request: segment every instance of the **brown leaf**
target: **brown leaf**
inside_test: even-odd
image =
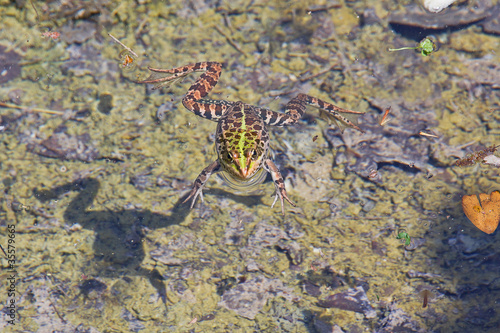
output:
[[[462,199],[462,206],[465,214],[474,225],[483,232],[490,234],[496,230],[500,221],[500,191],[494,191],[490,194],[481,193],[479,196],[475,195],[464,196]]]

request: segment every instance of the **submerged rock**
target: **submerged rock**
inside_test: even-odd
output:
[[[235,288],[225,291],[219,304],[220,306],[233,311],[243,317],[253,320],[258,313],[265,305],[270,297],[283,297],[286,299],[291,301],[294,296],[291,288],[285,286],[281,280],[277,279],[269,279],[262,276],[258,276],[244,283],[239,284]]]
[[[491,13],[490,17],[481,22],[480,24],[483,28],[483,31],[487,33],[496,34],[500,34],[500,4],[498,4],[493,8],[491,9],[490,13]]]
[[[21,57],[19,54],[12,50],[5,52],[8,49],[4,46],[0,45],[0,84],[5,83],[19,76],[21,72],[21,68],[19,64]]]
[[[278,227],[274,226],[262,221],[257,224],[252,234],[248,239],[247,245],[243,248],[240,251],[243,257],[250,257],[254,256],[259,255],[262,249],[267,247],[271,247],[277,244],[281,240],[287,240],[289,239],[285,231]]]
[[[412,320],[412,318],[401,309],[396,307],[395,304],[390,304],[386,312],[385,313],[385,317],[380,320],[377,324],[377,328],[376,332],[380,333],[399,332],[426,332],[421,329],[416,321]]]
[[[417,27],[425,29],[445,29],[451,27],[457,27],[474,23],[482,20],[490,16],[491,8],[488,8],[486,4],[481,3],[474,7],[462,7],[450,9],[440,14],[429,13],[424,10],[418,5],[414,5],[406,6],[404,11],[399,11],[392,13],[389,17],[389,23],[399,25]]]
[[[29,145],[29,149],[33,152],[40,155],[48,157],[57,158],[65,160],[78,160],[86,162],[91,162],[101,157],[100,153],[90,142],[90,135],[87,133],[75,136],[67,134],[63,132],[59,132],[51,135],[48,139],[44,140],[39,144],[33,144]]]
[[[364,314],[367,319],[376,318],[376,312],[370,304],[365,292],[362,287],[358,286],[358,287],[349,289],[347,291],[328,296],[325,300],[318,301],[318,306],[328,308],[338,308],[343,310],[352,311]]]
[[[66,42],[66,43],[71,44],[78,43],[80,44],[94,37],[97,29],[97,24],[93,22],[85,21],[80,21],[74,22],[69,23],[62,28],[63,33],[60,38]]]

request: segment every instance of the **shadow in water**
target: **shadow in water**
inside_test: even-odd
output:
[[[145,255],[143,244],[144,234],[142,230],[144,226],[149,229],[162,228],[181,223],[189,212],[189,205],[183,205],[180,198],[169,215],[154,213],[148,210],[138,210],[134,209],[128,210],[112,211],[108,209],[99,210],[92,205],[100,187],[99,180],[92,178],[87,178],[46,190],[34,189],[34,194],[39,201],[44,202],[55,199],[68,192],[74,191],[79,193],[71,202],[64,213],[65,222],[69,224],[79,223],[82,227],[95,232],[95,240],[93,245],[94,259],[88,263],[89,270],[99,276],[112,277],[138,275],[146,277],[157,290],[162,299],[166,304],[166,288],[161,275],[156,269],[151,270],[140,267]]]

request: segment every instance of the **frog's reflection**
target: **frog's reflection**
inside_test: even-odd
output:
[[[42,203],[55,199],[68,192],[73,191],[78,192],[77,196],[70,203],[64,213],[65,222],[69,225],[78,223],[85,228],[95,231],[95,238],[93,246],[94,254],[94,260],[88,264],[88,270],[84,273],[99,276],[114,277],[136,275],[142,275],[147,277],[165,301],[165,288],[163,282],[159,283],[162,275],[155,269],[151,270],[140,267],[145,256],[143,244],[144,234],[142,230],[144,227],[152,229],[178,224],[184,220],[189,211],[188,207],[180,204],[181,200],[176,204],[170,215],[154,213],[148,210],[127,210],[113,211],[108,209],[98,210],[93,203],[100,186],[99,180],[92,178],[87,178],[46,190],[34,190],[35,195]]]

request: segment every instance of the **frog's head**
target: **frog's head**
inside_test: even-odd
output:
[[[259,115],[254,112],[251,107],[240,102],[236,102],[229,108],[219,122],[217,127],[216,138],[216,147],[220,163],[225,171],[238,179],[246,180],[254,176],[261,167],[267,155],[269,138],[263,122]]]

